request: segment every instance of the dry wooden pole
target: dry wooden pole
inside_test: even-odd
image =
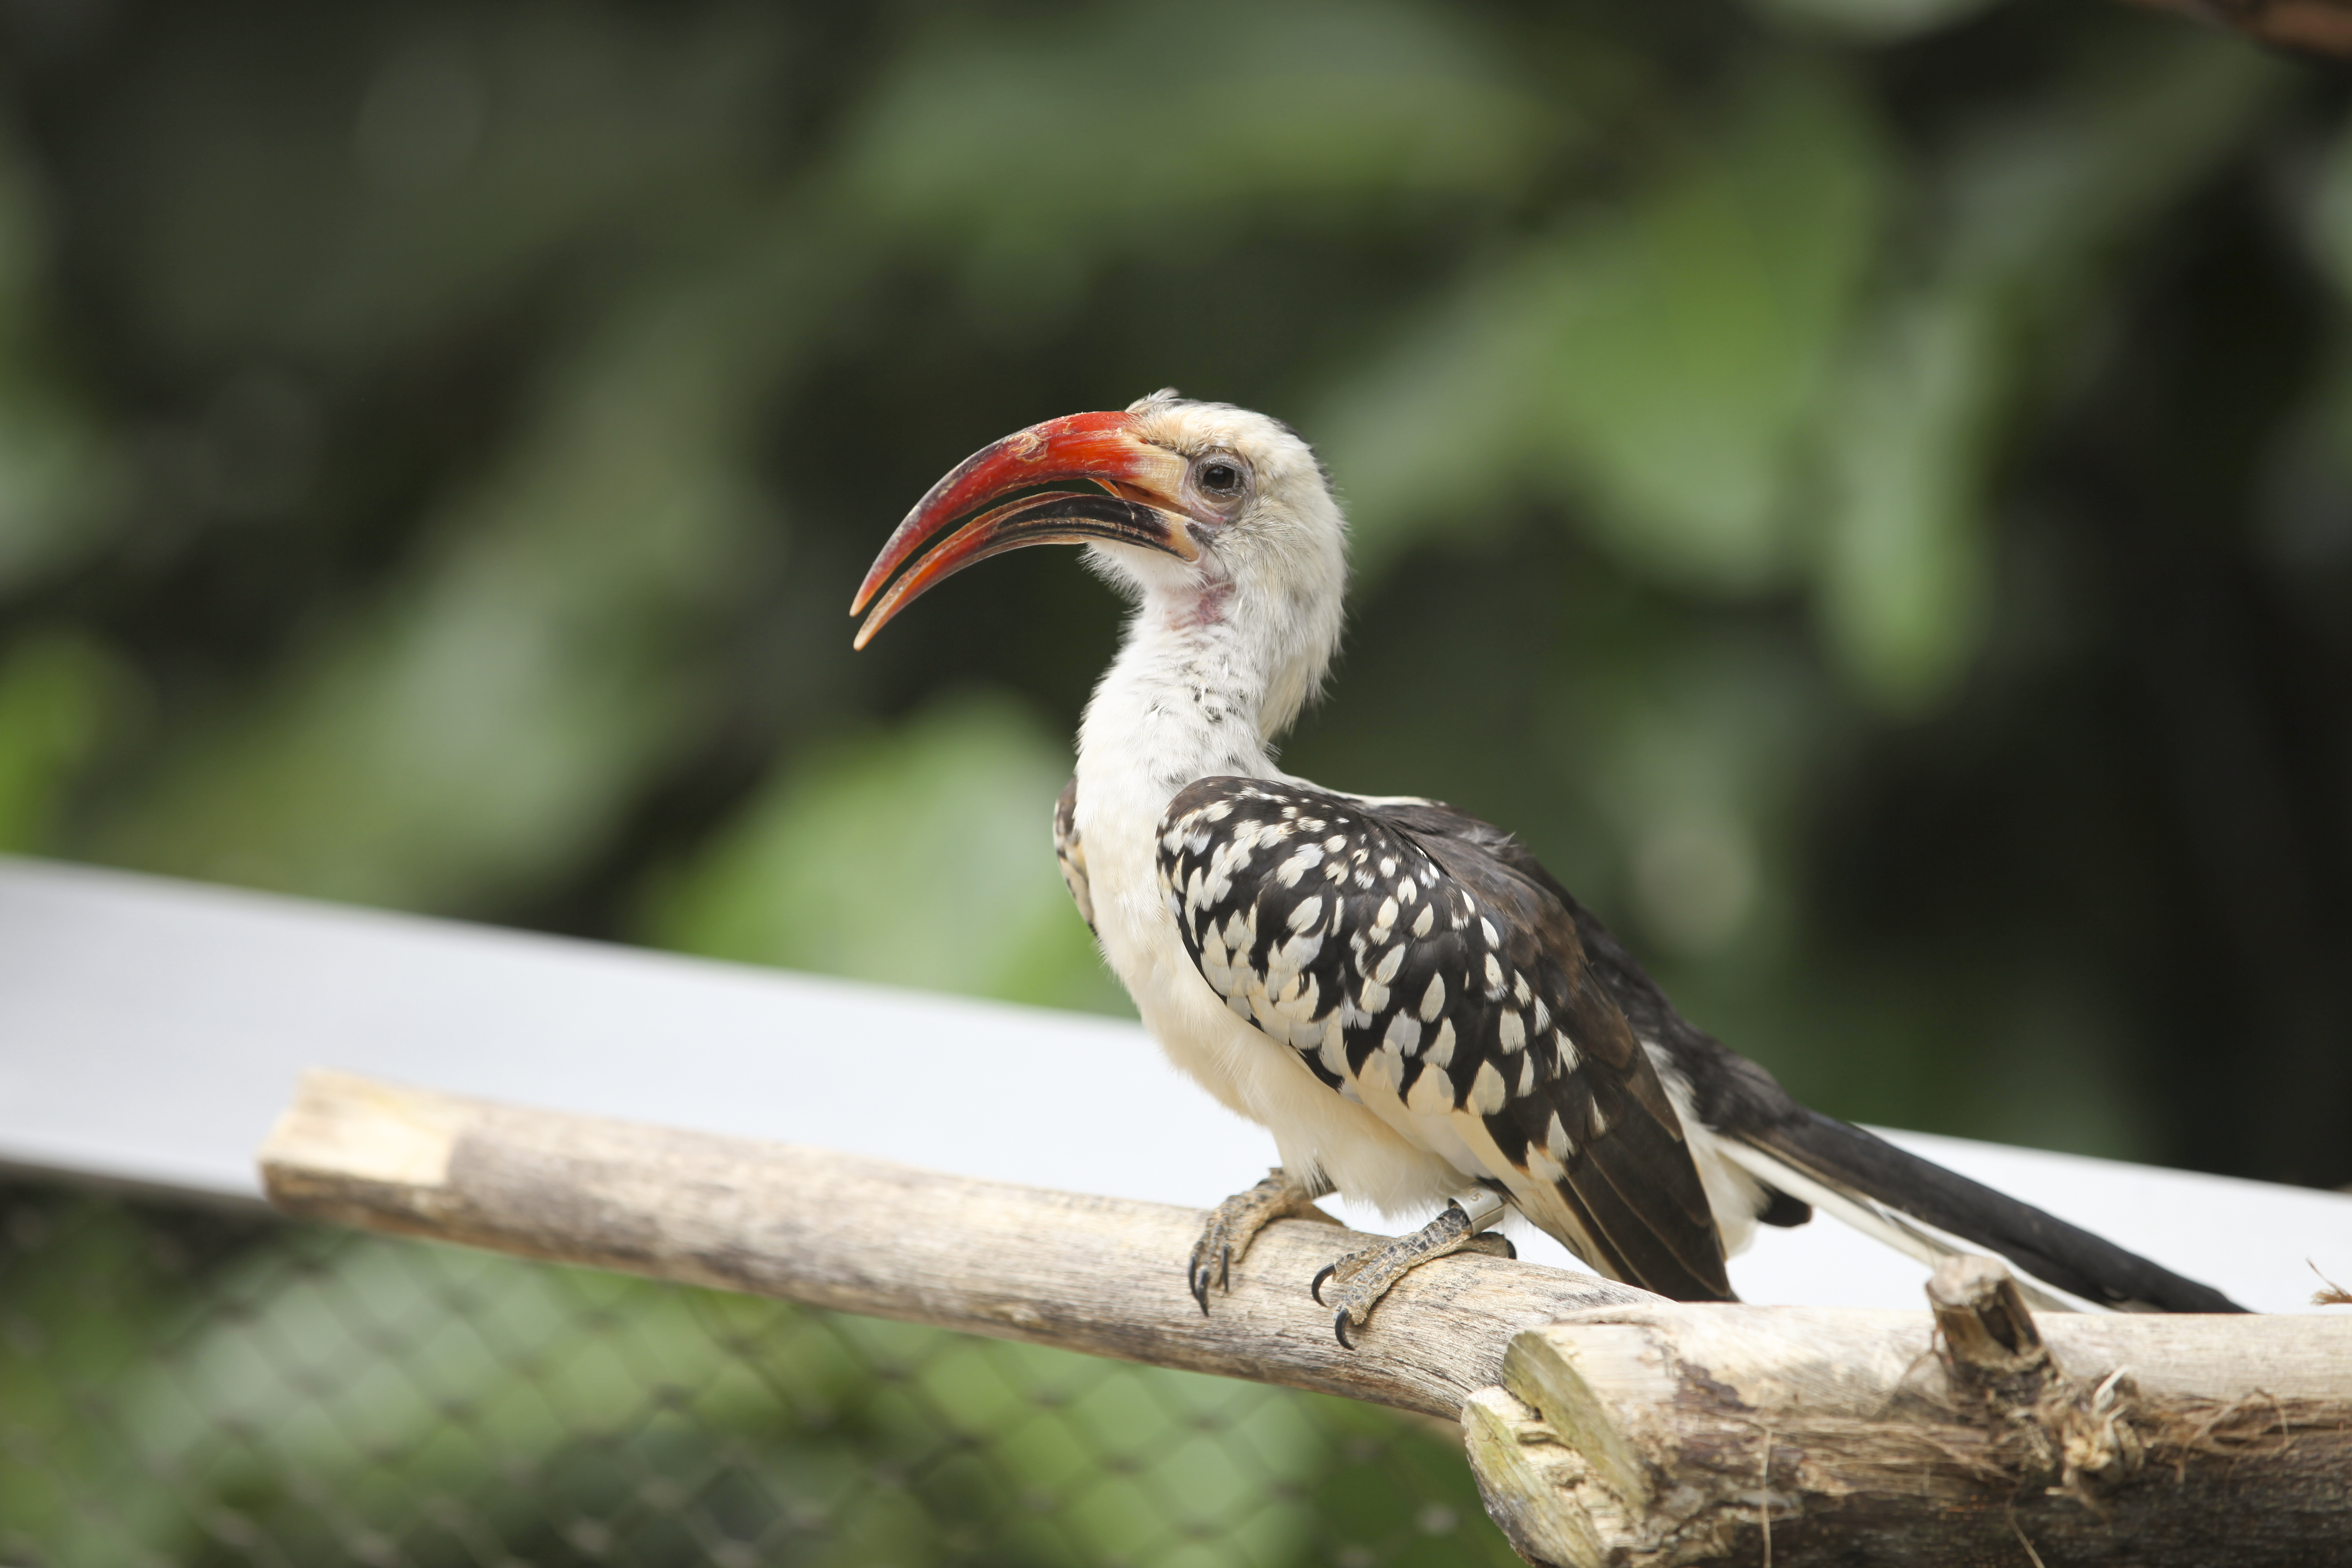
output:
[[[1303,1287],[1317,1267],[1369,1238],[1299,1220],[1269,1229],[1205,1318],[1184,1291],[1181,1266],[1203,1216],[1194,1211],[948,1177],[857,1157],[488,1104],[331,1073],[310,1073],[261,1156],[272,1201],[298,1215],[1376,1401],[1461,1422],[1489,1510],[1531,1562],[1631,1568],[1717,1563],[1954,1564],[2294,1564],[2352,1562],[2352,1318],[2032,1316],[1998,1264],[1958,1258],[1930,1284],[1932,1313],[1684,1305],[1581,1276],[1472,1254],[1444,1259],[1407,1278],[1349,1353]]]
[[[1462,1417],[1488,1509],[1529,1560],[1570,1566],[1801,1563],[1804,1564],[2229,1564],[2231,1568],[2352,1563],[2352,1319],[2031,1314],[1999,1264],[1956,1258],[1929,1284],[1933,1314],[1669,1304],[1592,1310],[1519,1337],[1507,1357],[1503,1386],[1475,1394]]]
[[[1205,1318],[1185,1289],[1183,1265],[1204,1216],[1199,1211],[958,1178],[839,1153],[495,1105],[335,1073],[310,1072],[260,1155],[270,1200],[290,1214],[1132,1360],[1343,1394],[1453,1419],[1471,1391],[1497,1382],[1513,1335],[1580,1309],[1659,1300],[1626,1287],[1534,1265],[1466,1253],[1416,1271],[1383,1301],[1352,1354],[1336,1343],[1330,1312],[1310,1299],[1307,1284],[1322,1264],[1371,1240],[1336,1226],[1285,1220],[1262,1236]]]

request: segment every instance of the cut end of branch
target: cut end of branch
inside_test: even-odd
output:
[[[1926,1287],[1956,1384],[1988,1393],[1995,1382],[2005,1384],[2047,1373],[2049,1353],[2014,1279],[2000,1263],[1990,1258],[1962,1255],[1945,1258]]]
[[[278,1119],[257,1157],[266,1189],[280,1207],[301,1213],[305,1177],[323,1171],[341,1181],[405,1188],[436,1188],[446,1183],[453,1151],[460,1134],[478,1112],[476,1104],[453,1097],[324,1068],[310,1068],[302,1075],[297,1098]]]
[[[2060,1370],[2006,1268],[1990,1258],[1960,1256],[1944,1259],[1926,1289],[1938,1328],[1952,1394],[1961,1409],[1990,1424],[1996,1451],[2024,1480],[2049,1483],[2097,1513],[2105,1511],[2101,1494],[2137,1470],[2147,1447],[2135,1421],[2139,1414],[2136,1385],[2120,1367],[2092,1389],[2082,1387]]]

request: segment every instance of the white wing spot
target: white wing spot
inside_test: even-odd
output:
[[[1546,1143],[1547,1149],[1555,1159],[1564,1163],[1573,1155],[1575,1146],[1567,1132],[1556,1110],[1549,1118]]]
[[[1407,1055],[1418,1050],[1423,1032],[1420,1024],[1401,1011],[1391,1020],[1384,1035],[1384,1044]]]
[[[1278,977],[1294,976],[1314,962],[1323,943],[1323,934],[1317,932],[1295,936],[1277,949],[1272,959],[1268,979],[1271,984]]]
[[[1443,976],[1433,974],[1419,1005],[1418,1014],[1423,1022],[1434,1022],[1444,1007],[1445,1001],[1445,991]]]
[[[1313,1023],[1318,1008],[1320,984],[1312,974],[1297,973],[1293,975],[1281,995],[1276,999],[1276,1009],[1297,1026]]]
[[[1503,1079],[1492,1062],[1482,1062],[1474,1081],[1468,1099],[1469,1108],[1483,1116],[1495,1114],[1502,1109],[1507,1100],[1507,1089]]]

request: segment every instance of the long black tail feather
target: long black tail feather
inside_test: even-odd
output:
[[[1843,1195],[1867,1199],[1950,1236],[1999,1254],[2040,1280],[2087,1301],[2120,1310],[2204,1313],[2248,1311],[2211,1287],[2189,1279],[2076,1226],[1910,1152],[1849,1123],[1790,1102],[1790,1113],[1735,1135]]]
[[[2063,1220],[1909,1152],[1859,1128],[1812,1110],[1789,1095],[1768,1072],[1684,1019],[1647,973],[1606,928],[1527,857],[1523,863],[1570,907],[1592,966],[1636,1030],[1682,1079],[1696,1118],[1732,1155],[1743,1144],[1829,1198],[1842,1198],[1862,1221],[1880,1215],[1874,1229],[1909,1250],[1946,1250],[1954,1241],[1996,1253],[2043,1283],[2089,1303],[2122,1310],[2201,1313],[2248,1311],[2214,1289],[2178,1274]],[[1777,1188],[1768,1223],[1791,1224],[1812,1194]],[[1951,1238],[1948,1243],[1884,1219],[1885,1210]]]

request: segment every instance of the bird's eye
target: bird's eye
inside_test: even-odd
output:
[[[1213,496],[1226,497],[1238,493],[1244,486],[1244,476],[1237,462],[1223,458],[1213,458],[1201,465],[1196,473],[1197,481],[1202,489]]]

